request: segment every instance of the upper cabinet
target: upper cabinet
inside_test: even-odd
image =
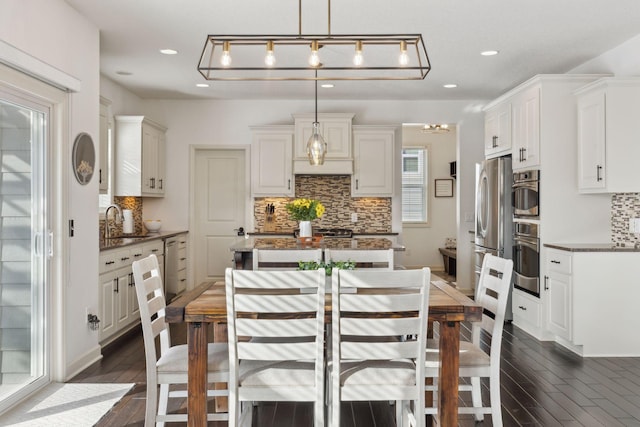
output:
[[[276,196],[283,197],[293,197],[295,193],[294,177],[292,169],[293,161],[293,126],[260,126],[258,127],[251,127],[252,135],[251,159],[252,165],[251,171],[252,193],[254,197]]]
[[[511,114],[511,102],[506,101],[490,107],[486,110],[485,121],[485,137],[484,139],[485,153],[486,158],[495,157],[511,153],[512,145],[511,123],[512,119]]]
[[[110,171],[108,162],[109,154],[109,139],[110,117],[110,109],[111,101],[100,96],[99,138],[99,172],[98,176],[99,180],[99,192],[105,195],[108,191],[110,175]]]
[[[166,128],[142,116],[116,116],[115,140],[116,144],[115,166],[116,174],[114,195],[119,196],[138,196],[163,197],[166,185],[165,170],[165,138]]]
[[[578,188],[581,193],[621,193],[640,192],[640,170],[637,166],[637,160],[640,156],[640,139],[638,135],[638,113],[640,109],[640,78],[613,78],[607,77],[592,83],[576,91],[578,123]]]
[[[535,167],[540,165],[540,87],[536,85],[525,90],[515,95],[511,100],[512,110],[512,166],[514,170]]]
[[[320,133],[328,145],[324,165],[310,165],[308,158],[306,145],[313,132],[313,123],[315,119],[315,114],[309,113],[307,114],[294,114],[295,141],[294,146],[294,173],[299,174],[349,174],[353,173],[352,132],[352,121],[355,114],[349,113],[318,113],[318,120]]]
[[[395,137],[395,128],[378,126],[354,126],[353,130],[354,160],[355,169],[352,179],[352,197],[391,197],[393,193],[393,188]]]

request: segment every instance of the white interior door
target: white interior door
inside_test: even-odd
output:
[[[244,149],[196,149],[195,157],[194,179],[193,183],[194,231],[191,236],[194,240],[194,257],[195,285],[207,280],[218,280],[223,278],[225,268],[233,266],[233,256],[229,248],[238,238],[236,229],[247,226],[244,222],[246,217],[246,153]]]

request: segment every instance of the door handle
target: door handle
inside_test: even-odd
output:
[[[602,169],[602,167],[601,165],[597,165],[597,182],[603,181],[602,180],[602,178],[600,174]]]
[[[499,136],[493,136],[492,139],[492,147],[495,148],[499,145],[497,143],[498,137]]]

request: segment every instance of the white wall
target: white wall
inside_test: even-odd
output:
[[[68,259],[63,262],[68,268],[67,283],[55,283],[55,287],[63,290],[64,307],[47,307],[55,314],[62,314],[64,321],[64,331],[50,331],[59,333],[64,343],[63,354],[55,354],[54,365],[62,364],[63,368],[54,373],[54,379],[63,380],[78,370],[100,357],[97,332],[89,331],[85,310],[90,307],[95,314],[98,307],[98,233],[97,202],[98,180],[94,179],[84,187],[76,182],[70,164],[72,141],[79,132],[87,132],[97,144],[99,131],[99,30],[62,0],[1,0],[0,5],[0,40],[34,59],[31,63],[33,68],[25,71],[40,77],[44,69],[53,69],[80,81],[79,90],[70,94],[68,128],[68,136],[51,149],[65,151],[63,168],[68,172],[68,211],[75,222],[75,236],[58,235],[58,244],[68,242]],[[62,223],[66,231],[67,218],[63,218]]]
[[[637,54],[640,50],[640,34],[595,58],[588,61],[570,71],[569,73],[582,73],[586,74],[597,73],[610,73],[619,76],[636,76],[640,75],[640,55]]]
[[[453,197],[435,197],[434,186],[434,179],[450,179],[450,161],[456,161],[456,150],[457,136],[456,127],[452,125],[450,132],[443,134],[422,133],[419,127],[404,126],[402,142],[405,147],[426,146],[428,151],[428,167],[429,175],[428,186],[429,190],[428,203],[428,212],[429,220],[428,225],[405,225],[403,229],[403,241],[406,248],[403,263],[408,268],[427,266],[437,270],[443,270],[443,260],[437,248],[444,247],[446,238],[456,238],[457,233],[456,218],[456,200],[455,183]]]

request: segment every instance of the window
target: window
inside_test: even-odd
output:
[[[402,150],[402,220],[406,223],[424,223],[428,222],[427,210],[428,192],[428,175],[427,164],[428,152],[426,147],[407,147]]]

